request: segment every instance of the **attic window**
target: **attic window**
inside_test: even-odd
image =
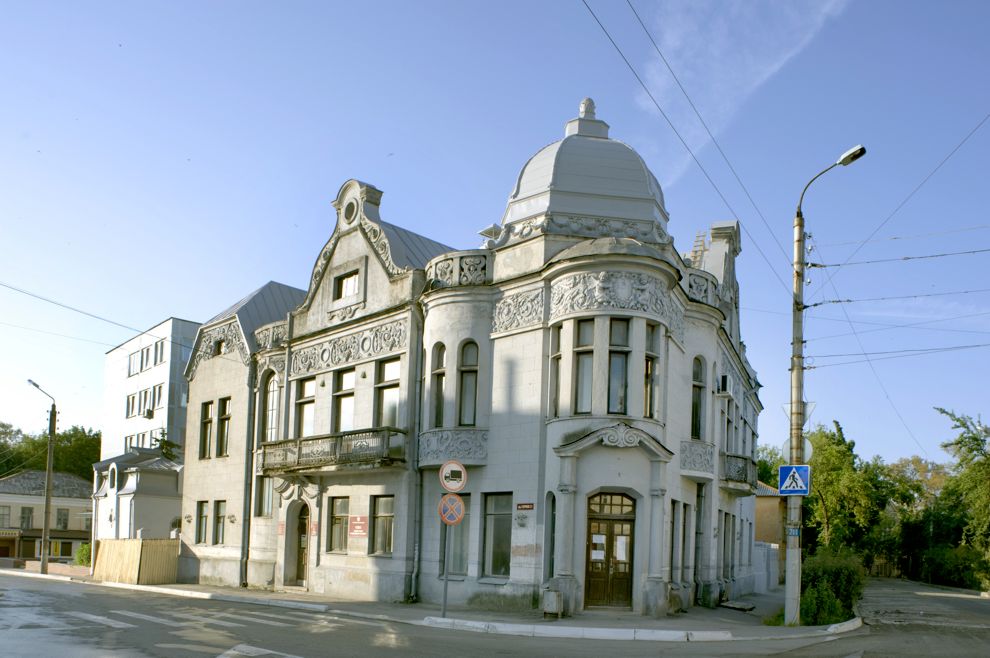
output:
[[[347,222],[352,222],[356,214],[357,204],[353,201],[348,202],[344,209],[344,217]]]
[[[346,273],[339,276],[334,279],[334,292],[333,299],[336,300],[344,299],[358,294],[359,273],[355,270]]]
[[[226,353],[226,345],[225,340],[221,339],[215,342],[214,348],[213,355],[218,356]]]

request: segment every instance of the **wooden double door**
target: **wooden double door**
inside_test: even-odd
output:
[[[602,493],[589,499],[587,524],[588,528],[586,561],[585,606],[600,606],[631,607],[635,510],[635,500],[623,494]]]

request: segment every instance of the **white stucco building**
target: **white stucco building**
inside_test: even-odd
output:
[[[220,404],[230,415],[230,476],[193,477],[192,463],[214,460],[189,440],[183,514],[198,530],[183,533],[183,578],[270,587],[301,585],[314,592],[357,598],[440,600],[445,560],[452,602],[527,606],[558,597],[569,614],[604,605],[652,615],[751,591],[758,386],[740,338],[735,260],[741,249],[735,222],[715,224],[683,255],[672,245],[662,190],[639,154],[608,136],[610,126],[596,118],[594,104],[586,99],[562,138],[538,152],[521,168],[500,224],[483,229],[483,247],[461,252],[381,220],[381,191],[353,179],[343,185],[335,201],[336,223],[299,305],[252,332],[223,330],[217,321],[201,329],[189,370],[191,409],[187,435],[209,442]],[[467,466],[466,518],[450,530],[451,554],[441,555],[447,531],[436,514],[442,491],[437,468],[451,458]],[[252,513],[232,520],[230,501],[242,495],[236,506]],[[239,358],[219,361],[218,339]]]

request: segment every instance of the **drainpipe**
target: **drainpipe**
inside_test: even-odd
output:
[[[245,447],[245,462],[242,519],[241,553],[240,564],[240,587],[247,587],[248,583],[247,575],[250,552],[250,534],[252,514],[251,503],[251,495],[253,487],[254,457],[255,400],[255,389],[257,369],[255,360],[252,356],[248,365],[247,402],[247,425]]]
[[[423,379],[426,375],[423,371],[424,334],[425,330],[425,314],[415,312],[422,308],[414,302],[412,306],[411,321],[414,317],[419,320],[418,340],[411,359],[415,364],[415,374],[414,385],[416,389],[412,397],[415,401],[415,407],[410,407],[410,411],[414,412],[412,425],[413,435],[407,443],[410,454],[410,461],[415,471],[414,488],[414,497],[415,505],[413,514],[414,526],[414,558],[410,597],[411,602],[418,601],[418,589],[420,569],[423,525],[421,518],[423,479],[423,475],[418,466],[418,440],[421,427],[421,418],[423,390]]]

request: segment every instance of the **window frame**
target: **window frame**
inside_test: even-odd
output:
[[[279,383],[277,375],[273,372],[268,375],[262,390],[264,395],[261,406],[263,417],[261,437],[261,442],[271,442],[277,440],[279,412],[281,399]]]
[[[387,495],[377,495],[371,497],[371,535],[368,546],[370,555],[385,556],[392,555],[394,547],[395,511],[395,495],[389,494]],[[380,505],[386,500],[390,501],[391,509],[388,513],[380,511]],[[387,535],[387,539],[382,539],[383,534]]]
[[[229,456],[229,440],[231,416],[231,399],[229,396],[218,399],[216,442],[216,457],[225,457]]]
[[[332,496],[328,498],[327,509],[328,520],[327,525],[326,550],[330,553],[346,554],[348,550],[349,516],[350,496]],[[338,509],[338,503],[343,503],[342,510]],[[339,531],[336,536],[334,531]]]
[[[214,401],[211,400],[201,403],[200,424],[199,451],[199,460],[211,459],[213,425],[213,417]]]
[[[645,326],[644,351],[643,412],[644,418],[657,419],[659,415],[657,402],[658,376],[657,368],[660,361],[659,348],[659,339],[662,331],[659,324],[647,322]]]
[[[357,379],[357,372],[355,367],[336,370],[333,374],[333,405],[332,428],[333,433],[339,433],[351,431],[355,428],[355,394]],[[345,380],[349,375],[352,379],[349,388],[344,388]],[[345,406],[349,407],[347,422],[343,422]]]
[[[209,505],[209,501],[197,501],[196,506],[196,517],[195,544],[205,544],[207,540]]]
[[[273,512],[274,492],[274,482],[272,476],[257,476],[256,481],[256,489],[255,516],[262,517],[271,517]]]
[[[444,343],[437,343],[433,350],[433,368],[431,372],[432,417],[432,428],[443,428],[445,424],[445,396],[446,374],[446,349]]]
[[[458,411],[457,418],[459,427],[477,427],[478,407],[478,385],[480,365],[480,348],[477,342],[470,340],[463,342],[458,352]],[[469,348],[473,348],[475,353],[474,363],[466,362],[466,352]]]
[[[212,545],[224,545],[226,532],[226,500],[215,500],[213,506],[214,515],[212,541]]]
[[[295,438],[302,438],[312,435],[315,430],[316,388],[316,376],[296,380],[295,421]],[[308,384],[312,384],[312,391],[307,393]]]
[[[549,381],[550,393],[548,403],[548,411],[551,418],[560,418],[561,384],[560,378],[561,374],[562,353],[561,352],[562,324],[558,324],[550,327],[550,360]]]
[[[56,508],[56,518],[55,529],[60,530],[68,530],[70,518],[70,512],[69,508]]]
[[[483,577],[502,578],[509,578],[511,574],[512,516],[512,500],[513,494],[509,492],[484,493],[484,533],[482,547],[482,573]],[[505,573],[495,571],[495,541],[501,544],[505,540],[500,535],[507,530],[508,538],[505,548],[507,552],[505,556],[501,556],[499,561],[505,561]],[[507,511],[495,511],[491,508],[496,507],[495,503],[500,499],[508,501]]]
[[[704,416],[705,412],[705,393],[707,389],[705,360],[699,355],[694,357],[692,364],[691,405],[690,428],[690,437],[694,440],[703,440],[705,432]]]
[[[402,372],[402,358],[397,356],[380,360],[376,364],[375,405],[375,427],[398,427],[400,411],[400,387]],[[394,416],[390,418],[386,417],[386,397],[394,394]],[[398,370],[394,378],[386,380],[387,370],[391,365],[396,365]]]
[[[606,410],[608,414],[624,415],[628,413],[629,372],[630,338],[631,323],[629,318],[614,318],[609,318],[608,386]],[[616,327],[624,327],[624,338],[617,335]]]
[[[573,357],[574,369],[573,384],[574,388],[573,403],[573,415],[588,415],[592,413],[594,404],[594,360],[595,318],[576,319],[573,326]],[[590,326],[591,330],[590,340],[583,341],[581,332],[582,328]]]

